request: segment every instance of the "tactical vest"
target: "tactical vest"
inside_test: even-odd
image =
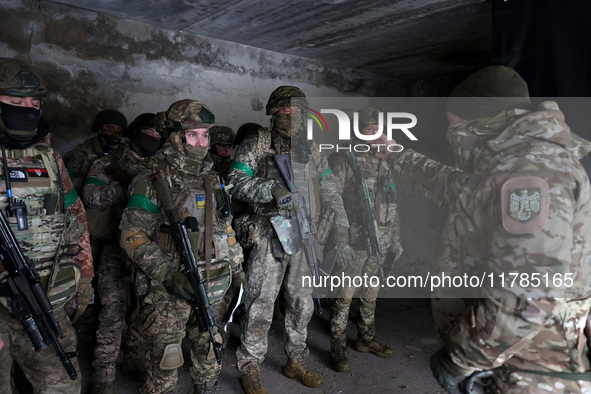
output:
[[[203,271],[204,278],[209,277],[207,291],[210,302],[218,301],[223,297],[231,285],[232,277],[231,265],[228,259],[230,251],[229,247],[236,243],[235,233],[226,219],[222,218],[217,209],[223,205],[222,189],[219,185],[217,176],[212,173],[209,177],[212,183],[212,196],[207,196],[205,191],[203,175],[186,177],[181,174],[172,174],[168,173],[167,177],[172,195],[182,220],[189,217],[194,217],[198,225],[198,232],[187,229],[193,252],[199,266]],[[212,251],[211,262],[208,275],[205,258],[206,210],[206,202],[207,198],[212,198],[213,216],[212,243]],[[173,256],[178,257],[178,253],[171,236],[166,232],[166,228],[161,227],[156,230],[154,239],[158,242],[162,250]]]
[[[271,132],[263,129],[259,131],[256,156],[264,158],[264,163],[260,168],[257,175],[268,179],[275,179],[279,186],[288,189],[288,188],[274,159],[275,154],[289,154],[292,158],[291,162],[294,184],[298,191],[304,198],[306,202],[307,213],[315,223],[319,215],[319,208],[318,185],[314,184],[314,175],[311,170],[311,164],[305,151],[295,152],[291,149],[284,149],[281,153],[278,146],[271,150]],[[278,212],[274,200],[258,207],[258,214],[265,214],[273,212],[277,214],[268,217],[285,253],[290,255],[298,251],[300,245],[298,224],[295,218],[291,216],[289,212]]]
[[[14,150],[6,151],[12,192],[15,199],[24,202],[27,208],[28,230],[19,231],[15,217],[8,217],[8,222],[21,249],[27,260],[39,274],[42,287],[46,289],[48,297],[54,308],[60,308],[75,294],[78,281],[80,277],[80,270],[68,250],[75,247],[85,229],[73,214],[65,210],[70,202],[65,199],[59,168],[54,151],[51,147],[36,146],[23,150]],[[5,213],[8,206],[5,181],[0,186],[0,207]],[[0,166],[3,179],[4,179],[4,166]]]

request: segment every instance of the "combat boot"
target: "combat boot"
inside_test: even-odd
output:
[[[260,378],[260,370],[258,366],[257,368],[248,371],[242,374],[241,381],[241,385],[246,394],[267,394],[267,390],[263,387]]]
[[[114,394],[113,383],[112,381],[99,382],[95,381],[92,386],[90,393],[91,394]]]
[[[356,341],[355,346],[355,350],[365,353],[370,353],[380,357],[387,358],[391,358],[394,354],[393,350],[384,344],[378,342],[375,337],[367,340],[361,338]]]
[[[286,365],[283,369],[284,375],[290,378],[298,378],[301,382],[303,384],[308,387],[317,387],[321,386],[323,382],[321,377],[310,369],[307,365],[304,360],[289,359],[288,363]]]
[[[198,384],[194,384],[194,394],[211,394],[215,392],[217,388],[217,380],[212,382],[207,382]]]
[[[335,345],[337,346],[331,346],[330,356],[332,368],[338,372],[348,372],[351,368],[348,360],[346,356],[346,346]]]

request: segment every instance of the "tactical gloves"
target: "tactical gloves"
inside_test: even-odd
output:
[[[239,289],[242,284],[243,289],[246,291],[247,287],[247,282],[245,277],[245,273],[242,271],[233,276],[232,282],[232,286],[238,289]]]
[[[195,295],[195,291],[191,285],[191,284],[185,275],[179,272],[173,272],[168,279],[164,281],[164,285],[168,292],[178,297],[189,301],[193,299]]]
[[[276,204],[279,210],[290,210],[292,207],[292,201],[293,197],[290,191],[276,184],[271,188],[271,193]]]

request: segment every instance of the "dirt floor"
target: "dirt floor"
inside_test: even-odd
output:
[[[358,332],[353,324],[349,325],[348,337],[349,347],[347,354],[352,368],[350,372],[338,373],[330,369],[328,328],[329,302],[323,301],[324,312],[321,316],[316,312],[309,325],[308,345],[310,350],[308,361],[311,367],[322,376],[324,382],[321,387],[312,389],[304,386],[295,379],[289,379],[283,375],[281,369],[287,360],[283,347],[283,321],[274,321],[269,334],[269,349],[266,359],[261,368],[262,381],[269,393],[413,393],[444,393],[433,378],[429,368],[429,358],[438,346],[428,299],[379,299],[377,311],[377,329],[379,338],[390,345],[395,351],[395,356],[389,360],[358,352],[352,348]],[[218,393],[241,393],[240,374],[236,368],[235,352],[239,342],[237,325],[231,325],[231,337],[224,356],[224,368],[218,381]],[[83,393],[87,393],[91,385],[92,371],[92,341],[90,333],[81,328],[79,334],[81,355],[80,359],[83,378]],[[139,392],[139,383],[118,373],[115,383],[115,394],[130,394]],[[179,381],[172,393],[185,394],[194,393],[188,369],[186,363],[179,371]],[[185,351],[185,360],[189,358],[187,340],[182,345]]]

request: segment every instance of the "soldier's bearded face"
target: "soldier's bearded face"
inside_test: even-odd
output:
[[[201,128],[199,129],[185,130],[185,137],[188,144],[194,146],[198,148],[209,147],[209,130],[205,128]]]

